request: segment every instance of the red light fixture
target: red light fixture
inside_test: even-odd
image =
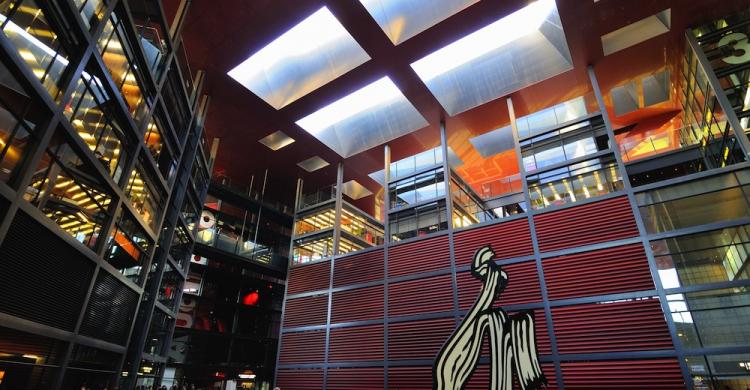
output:
[[[242,301],[243,305],[249,306],[253,306],[257,304],[259,300],[259,295],[257,291],[253,291],[243,296]]]

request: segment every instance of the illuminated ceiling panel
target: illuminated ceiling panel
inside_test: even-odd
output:
[[[271,150],[276,151],[295,142],[295,140],[287,135],[281,131],[277,131],[257,141],[266,146]]]
[[[313,172],[319,169],[321,169],[331,164],[326,161],[318,156],[314,156],[296,164],[301,168],[302,168],[308,172]]]
[[[327,8],[323,7],[257,52],[227,73],[230,76],[276,109],[280,109],[362,64],[370,59],[368,55]]]
[[[355,180],[350,180],[342,184],[342,193],[352,199],[356,200],[372,195],[372,192],[368,189]]]
[[[538,0],[522,9],[462,38],[411,64],[412,68],[450,115],[455,115],[574,68],[556,5],[554,0]]]
[[[397,138],[429,125],[425,119],[408,100],[388,77],[384,77],[340,99],[297,121],[298,125],[341,156],[346,158]]]
[[[397,45],[422,32],[475,3],[480,0],[424,0],[414,1],[392,0],[359,0],[362,4],[392,42]]]

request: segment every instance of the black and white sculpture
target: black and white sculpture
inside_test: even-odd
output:
[[[484,282],[479,296],[460,324],[438,354],[433,370],[433,388],[437,390],[463,390],[479,362],[482,340],[488,332],[491,357],[489,390],[511,390],[513,386],[513,372],[517,374],[518,383],[522,390],[541,389],[547,382],[539,363],[536,345],[534,311],[524,311],[510,316],[501,309],[491,306],[508,284],[508,275],[493,260],[495,254],[489,245],[479,249],[474,256],[471,269],[473,276]]]

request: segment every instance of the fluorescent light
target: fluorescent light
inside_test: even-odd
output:
[[[386,76],[360,89],[297,121],[297,124],[314,136],[336,123],[341,122],[357,114],[368,110],[382,104],[386,104],[403,96],[401,92],[391,80]]]
[[[227,73],[231,77],[277,109],[281,108],[365,62],[370,58],[329,10],[323,7],[261,49]]]
[[[454,42],[411,64],[412,68],[425,83],[440,75],[487,54],[503,46],[538,30],[551,11],[555,9],[555,0],[538,0],[522,9]]]

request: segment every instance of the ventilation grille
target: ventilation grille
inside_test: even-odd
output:
[[[380,319],[384,317],[384,287],[381,285],[370,287],[343,291],[334,293],[332,303],[332,323]]]
[[[566,388],[629,389],[686,389],[682,376],[678,361],[674,359],[653,359],[651,360],[606,361],[572,362],[562,362],[561,367]]]
[[[500,298],[495,303],[496,307],[515,304],[538,302],[542,300],[538,276],[536,269],[536,262],[532,260],[527,262],[505,265],[502,267],[509,277],[509,283],[504,291],[500,294]],[[478,297],[483,282],[471,275],[470,271],[462,272],[457,274],[457,279],[459,306],[460,310],[468,310]]]
[[[451,311],[453,310],[453,291],[451,278],[450,274],[433,277],[408,281],[393,283],[388,286],[388,311],[389,317],[420,314],[425,313]]]
[[[618,302],[603,304],[588,304],[556,308],[552,309],[554,327],[560,353],[584,353],[670,349],[674,349],[671,339],[659,301],[655,299]]]
[[[522,218],[517,220],[464,231],[455,234],[454,239],[454,250],[457,266],[470,264],[474,253],[480,248],[485,245],[490,244],[495,253],[497,259],[505,259],[529,255],[533,255],[533,249],[528,222],[526,218]]]
[[[328,360],[332,362],[371,361],[382,361],[384,358],[384,332],[383,325],[379,325],[339,328],[330,329],[329,353]]]
[[[319,263],[291,268],[289,272],[287,294],[292,295],[310,291],[326,290],[329,288],[330,272],[330,261],[327,261]]]
[[[47,325],[72,331],[77,321],[94,269],[94,264],[66,242],[49,231],[31,217],[19,211],[13,221],[0,249],[0,311]]]
[[[334,269],[333,286],[337,287],[362,283],[380,280],[384,279],[384,252],[382,249],[357,255],[350,256],[336,260]]]
[[[645,252],[641,244],[629,245],[602,250],[575,254],[543,260],[545,279],[550,299],[559,299],[644,290],[649,290],[654,288],[653,282]]]
[[[324,361],[325,339],[325,330],[312,331],[295,333],[283,333],[281,337],[281,343],[279,355],[279,364],[308,363],[321,363]]]
[[[139,295],[102,269],[98,276],[92,293],[84,320],[81,326],[81,333],[91,337],[122,345],[126,343],[133,318]]]
[[[307,390],[319,390],[323,388],[323,369],[279,369],[277,375],[277,381],[276,385],[280,388],[284,389]]]
[[[423,390],[432,390],[432,366],[412,366],[410,367],[388,367],[388,389],[394,389]]]
[[[328,294],[292,299],[287,300],[284,315],[283,325],[285,328],[294,327],[316,325],[323,325],[327,322]]]
[[[536,230],[538,236],[540,251],[545,252],[628,238],[639,235],[630,205],[626,197],[620,197],[594,203],[539,215],[534,217]]]
[[[450,267],[450,254],[447,234],[439,237],[398,245],[388,249],[388,277],[391,278],[410,274],[426,272]]]
[[[361,390],[382,390],[384,387],[384,369],[381,367],[370,367],[366,368],[332,368],[328,369],[327,390],[350,390],[354,389]]]
[[[414,321],[389,324],[388,348],[389,352],[389,360],[418,359],[434,359],[441,348],[453,331],[456,325],[454,318],[447,318],[432,320]]]

